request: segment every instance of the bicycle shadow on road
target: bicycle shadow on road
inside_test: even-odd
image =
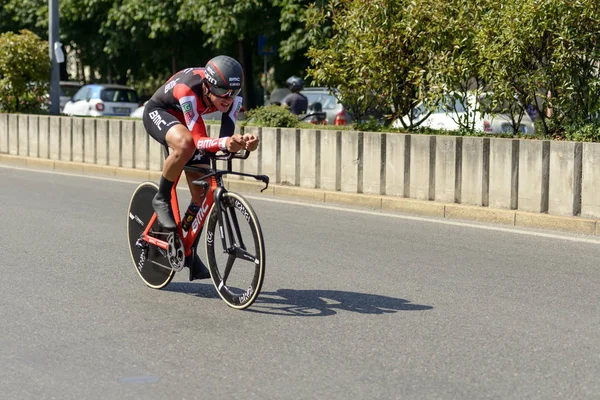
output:
[[[208,284],[205,284],[197,282],[172,282],[166,287],[162,290],[173,292],[188,294],[203,298],[210,299],[221,299],[210,280],[207,280]]]
[[[341,311],[357,312],[363,314],[387,314],[402,311],[421,311],[434,309],[428,305],[413,304],[408,300],[386,296],[353,292],[332,290],[308,290],[280,289],[275,292],[261,292],[254,304],[246,311],[263,314],[312,317],[317,316],[329,316],[334,315]],[[188,294],[208,299],[221,299],[212,284],[202,284],[187,282],[173,282],[163,290]]]
[[[262,292],[253,305],[247,311],[258,313],[295,316],[327,316],[334,315],[341,311],[347,311],[365,314],[386,314],[401,311],[420,311],[433,309],[433,306],[413,304],[408,300],[379,295],[333,290],[308,290],[280,289],[275,292]]]

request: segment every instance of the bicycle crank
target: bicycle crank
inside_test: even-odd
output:
[[[174,233],[170,233],[167,240],[168,243],[167,258],[172,269],[177,272],[181,271],[183,269],[185,262],[185,257],[184,246],[182,241],[180,237]]]

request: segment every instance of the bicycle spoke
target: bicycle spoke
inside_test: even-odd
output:
[[[222,281],[225,285],[227,281],[227,279],[231,271],[231,269],[236,258],[235,254],[229,254],[229,256],[227,260],[227,262],[224,273],[222,277]]]
[[[240,248],[236,248],[235,254],[237,259],[238,258],[243,259],[243,260],[252,262],[253,263],[257,264],[259,261],[255,255],[251,254],[247,251],[244,249]]]

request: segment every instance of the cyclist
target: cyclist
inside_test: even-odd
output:
[[[291,112],[297,115],[304,114],[307,112],[308,106],[308,101],[307,97],[300,93],[304,86],[304,82],[302,78],[296,76],[292,76],[285,82],[288,86],[292,93],[288,94],[282,101],[282,106],[288,107]]]
[[[257,136],[249,134],[234,134],[235,125],[242,102],[240,94],[243,84],[243,67],[233,58],[221,55],[210,59],[204,68],[188,68],[176,73],[157,90],[145,106],[143,118],[144,127],[151,136],[160,143],[172,149],[164,163],[158,191],[152,202],[159,224],[167,230],[175,231],[176,226],[170,202],[174,182],[180,175],[185,165],[209,166],[209,162],[203,153],[220,151],[236,152],[242,150],[255,151],[260,141]],[[191,183],[201,177],[200,173],[186,171],[186,177],[192,198],[188,212],[198,211],[204,197],[203,189]],[[211,138],[207,136],[205,125],[201,115],[217,111],[223,112],[219,138]]]

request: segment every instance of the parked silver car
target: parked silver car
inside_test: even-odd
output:
[[[137,93],[133,88],[121,85],[109,84],[89,84],[80,88],[70,101],[65,104],[63,111],[64,114],[74,116],[129,116],[135,109],[141,105]]]
[[[323,87],[307,87],[299,92],[308,98],[309,108],[309,114],[315,103],[321,103],[322,111],[326,113],[327,125],[346,125],[352,122],[349,114],[346,110],[343,104],[339,102],[330,89]]]

